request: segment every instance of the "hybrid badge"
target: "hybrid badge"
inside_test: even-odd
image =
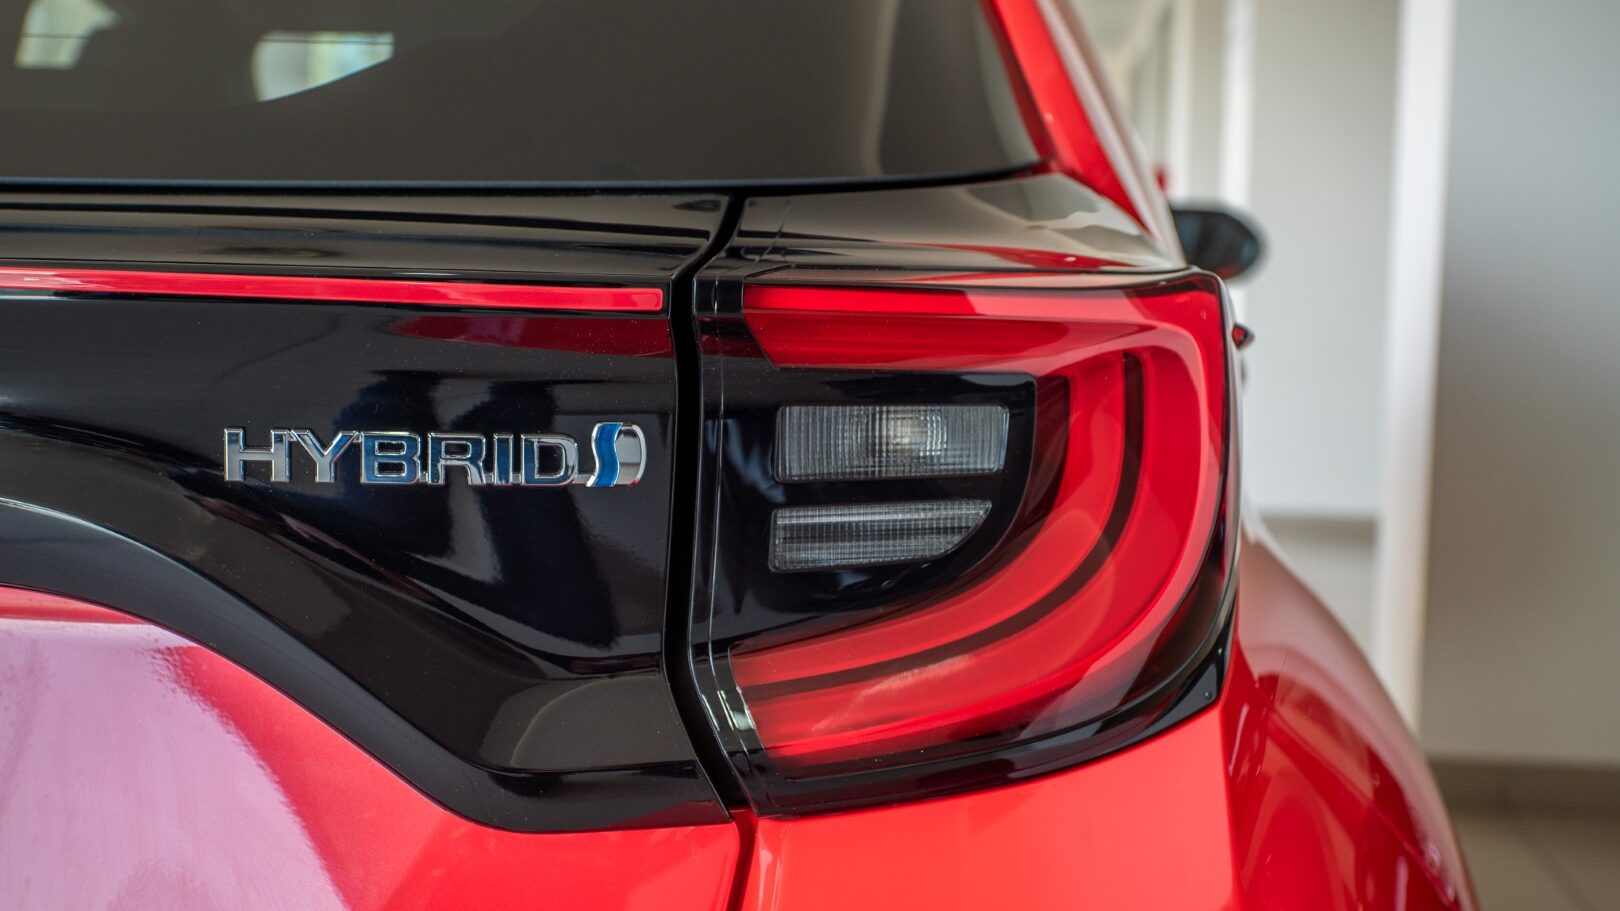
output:
[[[589,475],[581,472],[579,444],[575,437],[558,433],[500,434],[487,435],[453,432],[434,432],[423,435],[405,431],[340,431],[326,444],[309,429],[271,429],[269,446],[248,446],[243,428],[226,428],[223,435],[223,472],[226,481],[243,482],[249,462],[268,464],[270,483],[290,482],[293,451],[301,451],[313,463],[315,483],[334,483],[340,457],[353,448],[357,453],[359,483],[380,485],[445,484],[449,476],[456,473],[472,486],[556,487],[579,484],[591,487],[631,486],[641,480],[645,459],[645,438],[638,425],[625,422],[603,422],[595,425],[589,441],[594,465]]]

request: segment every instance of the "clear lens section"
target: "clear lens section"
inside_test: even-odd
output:
[[[776,509],[772,516],[770,566],[777,572],[819,570],[918,561],[941,556],[961,544],[980,524],[991,507],[987,500],[960,500],[842,506],[793,507]]]
[[[778,413],[776,475],[782,482],[911,478],[991,474],[1004,467],[1009,412],[1001,405],[882,405],[874,406],[787,406]]]

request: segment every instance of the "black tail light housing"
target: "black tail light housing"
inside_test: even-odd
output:
[[[1134,742],[1214,696],[1207,676],[1226,620],[1235,557],[1230,322],[1220,282],[1205,273],[1152,278],[1090,275],[976,276],[957,281],[819,276],[810,281],[713,282],[712,311],[698,313],[704,421],[691,638],[699,693],[721,744],[759,813],[797,813],[948,793],[1053,771]]]

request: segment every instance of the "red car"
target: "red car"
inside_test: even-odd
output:
[[[1422,756],[1357,650],[1242,510],[1237,451],[1239,341],[1222,284],[1258,254],[1255,236],[1221,212],[1170,211],[1111,108],[1072,10],[1057,0],[827,0],[815,3],[354,0],[36,0],[0,5],[14,63],[0,74],[0,720],[0,903],[13,908],[511,908],[624,909],[1106,908],[1473,909],[1457,842]]]

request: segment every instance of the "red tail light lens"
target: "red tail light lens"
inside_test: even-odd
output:
[[[726,497],[751,486],[777,514],[782,510],[983,503],[984,517],[955,549],[932,562],[810,574],[819,599],[796,599],[783,582],[728,577],[721,560],[699,578],[698,642],[717,724],[765,809],[794,810],[945,791],[1062,766],[1139,737],[1185,702],[1189,683],[1217,642],[1230,572],[1228,327],[1219,284],[1207,275],[1187,275],[1130,288],[1062,287],[1060,277],[945,288],[752,285],[742,290],[743,325],[710,320],[706,350],[705,376],[725,388],[742,379],[747,390],[734,415],[723,393],[711,397],[712,476],[718,489],[709,539],[716,548],[745,548],[768,533],[749,496]],[[781,440],[747,428],[773,406],[803,407],[793,395],[820,376],[816,397],[851,397],[865,407],[927,399],[937,412],[973,399],[979,412],[1008,415],[1006,469],[991,476],[915,479],[783,484],[770,475]]]

